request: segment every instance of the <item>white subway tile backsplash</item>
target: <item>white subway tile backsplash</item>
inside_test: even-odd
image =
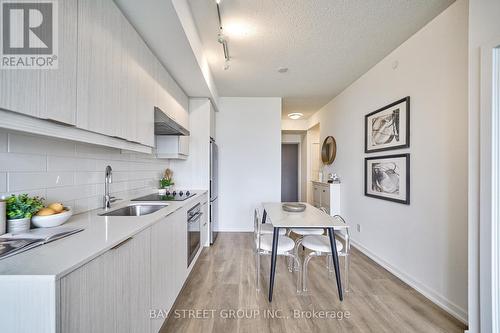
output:
[[[119,183],[113,182],[114,183],[110,184],[110,192],[113,193],[122,192],[128,190],[128,183],[126,182],[117,182]]]
[[[80,143],[76,143],[76,154],[80,157],[88,157],[98,159],[124,160],[129,160],[130,158],[129,156],[121,154],[121,150],[113,148],[93,145]]]
[[[96,167],[98,171],[102,170],[104,172],[105,168],[109,165],[113,168],[113,172],[122,171],[127,171],[131,170],[130,163],[129,161],[121,161],[105,159],[103,160],[97,160],[96,163]]]
[[[0,196],[6,196],[23,194],[27,194],[30,196],[36,196],[44,198],[46,197],[46,190],[44,189],[29,189],[20,191],[13,192],[7,191],[3,193],[0,193]]]
[[[113,171],[113,182],[118,182],[127,181],[131,178],[129,178],[130,174],[129,172],[119,171],[114,171],[114,168]]]
[[[74,207],[73,205],[74,213],[76,214],[87,211],[95,209],[100,208],[103,206],[103,200],[102,196],[95,196],[91,197],[82,199],[78,199],[74,201]]]
[[[97,184],[104,183],[104,178],[105,176],[103,171],[96,171],[92,172],[75,172],[74,177],[74,184],[76,185]]]
[[[43,154],[48,154],[62,156],[75,156],[75,144],[70,141],[66,141],[39,136],[30,135],[18,133],[8,133],[8,151],[12,153],[20,153]]]
[[[0,193],[8,192],[7,191],[7,173],[0,173]]]
[[[4,172],[15,171],[19,172],[42,171],[47,171],[47,160],[46,156],[40,155],[25,154],[7,153],[0,153],[0,172]]]
[[[28,189],[38,188],[42,189],[54,187],[69,186],[74,184],[74,177],[72,172],[45,172],[29,173],[25,172],[21,173],[15,172],[8,174],[8,190],[12,192]]]
[[[104,170],[107,165],[111,165],[113,169],[113,183],[110,188],[114,196],[124,199],[130,199],[154,192],[165,169],[169,167],[169,162],[164,160],[158,161],[151,155],[128,152],[123,154],[122,150],[38,136],[0,130],[0,195],[5,195],[26,193],[46,198],[46,203],[59,202],[74,208],[75,214],[102,207],[102,197],[104,193]]]
[[[58,188],[48,188],[46,191],[47,200],[52,202],[61,201],[67,201],[85,198],[98,195],[97,185],[83,185],[79,186],[70,186]]]
[[[50,154],[47,158],[47,170],[50,171],[98,171],[97,166],[98,160],[91,159],[85,158],[61,157],[57,156],[50,156]],[[104,173],[104,167],[103,169]]]
[[[139,189],[147,187],[147,183],[149,181],[145,180],[140,180],[136,181],[132,181],[128,182],[128,189],[130,190]],[[150,186],[148,186],[148,187],[152,187]]]

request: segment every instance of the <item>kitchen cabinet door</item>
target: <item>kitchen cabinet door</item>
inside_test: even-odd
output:
[[[187,210],[193,206],[194,204],[188,208],[184,208],[178,211],[174,220],[173,218],[174,238],[173,242],[174,256],[174,295],[174,299],[177,297],[182,287],[187,276],[187,214]]]
[[[207,199],[204,195],[201,209],[202,215],[200,223],[201,223],[201,247],[206,246],[208,246],[209,239],[208,218],[208,206]]]
[[[154,110],[156,95],[155,89],[157,84],[154,73],[155,69],[155,56],[147,46],[142,39],[139,38],[138,42],[139,44],[140,56],[139,60],[140,68],[138,68],[139,73],[137,83],[138,83],[137,92],[139,93],[137,105],[135,112],[133,121],[137,127],[136,140],[138,142],[151,147],[154,147],[155,143],[154,130]]]
[[[79,15],[80,22],[78,37],[79,44],[78,79],[78,95],[77,104],[78,112],[77,123],[78,127],[99,133],[120,138],[149,146],[154,146],[154,108],[156,96],[156,81],[154,76],[155,66],[155,57],[137,32],[115,4],[109,0],[80,0]]]
[[[177,254],[174,253],[173,243],[176,235],[174,235],[174,220],[180,218],[180,214],[174,213],[152,226],[151,239],[151,273],[152,271],[151,280],[151,309],[154,310],[170,311],[176,296],[175,291],[176,287],[174,282],[176,273],[174,267],[174,258]],[[151,332],[158,332],[164,321],[162,317],[151,320]]]
[[[149,228],[133,236],[129,241],[125,241],[122,245],[110,250],[113,254],[114,268],[118,278],[115,280],[116,332],[150,332],[150,324],[149,313],[151,306],[151,269],[150,238],[151,230]]]
[[[330,189],[329,185],[325,185],[327,186],[322,186],[318,189],[320,189],[321,207],[324,207],[327,211],[329,214],[330,208]]]
[[[67,275],[61,279],[61,322],[62,332],[148,332],[150,328],[149,312],[150,308],[151,267],[150,254],[150,228],[119,244],[102,255]]]
[[[1,69],[0,82],[0,108],[7,110],[71,125],[75,125],[76,121],[77,63],[77,0],[58,1],[58,24],[57,28],[58,36],[58,69]]]
[[[123,114],[120,109],[120,95],[126,96],[128,91],[124,85],[128,83],[121,80],[123,42],[122,38],[123,16],[112,0],[79,0],[78,5],[78,68],[77,87],[78,91],[77,98],[77,127],[109,136],[122,137],[121,127]]]
[[[320,187],[317,185],[313,185],[313,205],[318,208],[320,207],[321,203],[321,194]]]
[[[122,278],[117,275],[114,268],[114,257],[112,252],[107,252],[62,278],[60,284],[60,290],[61,332],[116,332],[115,297],[115,285],[117,280]]]

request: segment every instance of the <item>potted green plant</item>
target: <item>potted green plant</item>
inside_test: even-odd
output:
[[[19,195],[13,195],[7,198],[7,203],[6,207],[7,215],[7,231],[10,233],[19,233],[24,232],[30,229],[30,225],[31,217],[39,211],[43,206],[43,198],[37,197],[38,196],[32,197],[28,196],[28,194],[21,194]]]
[[[173,173],[170,169],[166,169],[166,170],[162,179],[160,179],[160,188],[163,189],[168,190],[174,185],[173,178]]]

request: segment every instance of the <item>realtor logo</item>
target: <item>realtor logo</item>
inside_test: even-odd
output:
[[[57,43],[58,39],[57,30],[57,2],[53,0],[38,1],[34,0],[0,0],[1,7],[1,26],[2,50],[0,68],[5,69],[52,69],[57,68]]]

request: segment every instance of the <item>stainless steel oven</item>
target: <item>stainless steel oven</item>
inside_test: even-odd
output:
[[[202,213],[201,210],[201,205],[202,204],[198,203],[188,211],[187,216],[187,250],[188,268],[191,263],[200,247],[201,231],[200,225]]]

